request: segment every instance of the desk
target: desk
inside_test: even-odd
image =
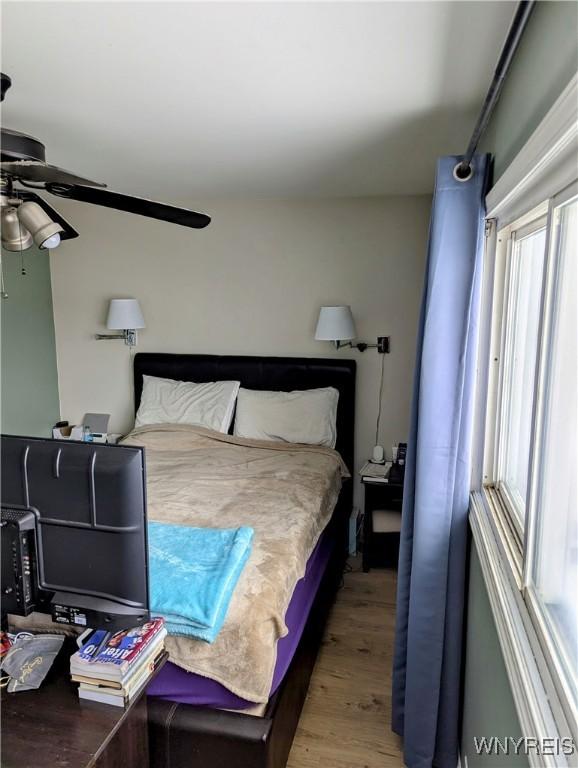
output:
[[[403,495],[403,482],[382,483],[367,479],[362,481],[364,488],[364,509],[363,532],[362,567],[364,572],[368,572],[373,565],[386,565],[397,567],[397,563],[399,548],[399,533],[375,533],[373,529],[373,511],[378,510],[388,510],[401,514]]]
[[[77,692],[77,685],[70,680],[69,659],[75,649],[75,645],[67,640],[39,690],[18,692],[10,694],[3,690],[1,696],[1,768],[149,768],[147,709],[147,698],[144,690],[124,709],[99,703],[79,700]],[[164,665],[168,656],[167,652],[151,677]]]

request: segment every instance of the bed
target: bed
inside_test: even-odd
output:
[[[245,710],[249,702],[231,693],[214,681],[199,678],[193,696],[187,688],[186,673],[176,667],[169,670],[151,692],[148,703],[151,765],[157,768],[282,768],[286,763],[330,607],[340,582],[347,551],[347,532],[352,503],[352,482],[344,481],[330,519],[308,561],[305,576],[297,585],[285,616],[290,633],[279,642],[271,697],[257,711]],[[336,449],[351,472],[353,464],[355,362],[346,360],[155,354],[141,353],[134,357],[135,408],[139,407],[144,375],[194,382],[237,380],[247,389],[286,391],[333,386],[339,391]]]

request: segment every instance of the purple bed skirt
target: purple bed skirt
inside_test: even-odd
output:
[[[296,650],[331,553],[333,543],[329,536],[322,535],[308,561],[304,577],[297,583],[286,613],[285,620],[289,633],[278,641],[277,650],[277,658],[271,690],[271,696],[277,689],[285,675]],[[147,695],[174,702],[214,708],[223,708],[240,710],[250,708],[254,703],[239,697],[217,682],[197,674],[188,672],[169,661],[150,684],[147,690]]]

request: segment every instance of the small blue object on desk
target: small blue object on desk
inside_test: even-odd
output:
[[[150,608],[152,613],[164,617],[168,634],[194,637],[211,643],[215,640],[224,622],[234,590],[251,551],[254,532],[252,528],[224,529],[201,528],[152,522],[148,524],[149,538]]]

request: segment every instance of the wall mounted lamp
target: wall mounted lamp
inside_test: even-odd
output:
[[[390,352],[390,338],[386,336],[377,337],[377,343],[371,344],[364,342],[352,343],[356,336],[356,329],[350,306],[322,306],[320,310],[315,336],[316,340],[333,342],[336,349],[347,347],[355,348],[362,352],[369,348],[376,348],[379,354],[385,354]],[[384,364],[385,358],[381,359],[381,373],[379,387],[379,403],[376,423],[375,440],[371,461],[380,464],[385,462],[385,456],[383,446],[379,444],[379,438],[382,404],[382,399],[384,376]]]
[[[107,320],[107,328],[111,330],[122,330],[122,333],[114,334],[95,334],[96,340],[104,340],[123,339],[126,345],[132,347],[137,344],[137,329],[141,329],[146,327],[143,315],[138,301],[133,298],[126,298],[124,299],[111,299],[110,302]]]
[[[330,341],[334,343],[336,349],[347,347],[355,348],[362,352],[369,348],[376,348],[379,354],[390,353],[390,338],[386,336],[377,337],[377,343],[373,344],[364,342],[352,343],[356,336],[356,330],[354,320],[350,306],[322,306],[320,311],[314,339],[321,341]]]

